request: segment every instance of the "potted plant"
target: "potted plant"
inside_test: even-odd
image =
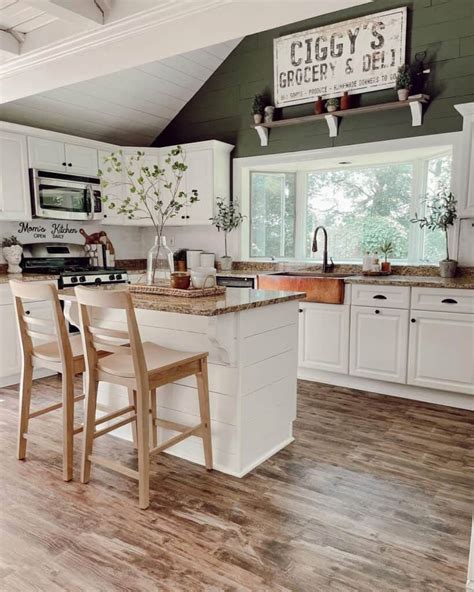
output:
[[[457,260],[450,259],[449,248],[449,227],[453,226],[457,217],[456,208],[456,201],[452,192],[441,191],[433,198],[426,201],[427,214],[420,218],[415,212],[415,218],[410,221],[419,224],[420,228],[426,228],[433,231],[440,230],[444,233],[446,249],[446,259],[439,261],[440,277],[451,278],[455,276],[457,267]]]
[[[2,242],[3,255],[8,264],[7,273],[22,273],[22,269],[20,266],[23,250],[21,243],[17,239],[13,234],[12,236],[3,239]]]
[[[104,159],[107,168],[98,172],[104,190],[109,186],[125,185],[126,191],[123,198],[119,198],[118,203],[111,201],[104,191],[101,200],[119,214],[126,216],[130,219],[150,219],[155,230],[154,246],[149,250],[147,260],[147,284],[153,284],[157,270],[162,277],[169,279],[170,273],[174,271],[174,265],[173,254],[166,244],[166,239],[163,235],[163,230],[167,222],[178,214],[185,206],[189,206],[199,200],[197,190],[193,189],[189,192],[182,191],[180,187],[183,176],[188,167],[185,163],[185,154],[181,146],[176,146],[169,151],[165,160],[169,173],[157,164],[149,165],[144,163],[145,153],[139,150],[128,158],[124,158],[121,150],[113,153]],[[126,180],[121,182],[107,182],[106,173],[120,173],[124,173]]]
[[[381,271],[385,273],[391,273],[391,264],[388,260],[388,256],[394,251],[393,243],[389,240],[385,240],[379,248],[379,249],[384,255],[384,260],[381,264]]]
[[[177,249],[174,253],[173,257],[176,271],[181,272],[185,272],[187,268],[186,267],[186,263],[187,249]]]
[[[339,109],[339,99],[335,97],[331,98],[326,101],[326,108],[328,112],[333,112]]]
[[[262,94],[255,94],[253,100],[252,108],[252,112],[255,125],[261,124],[263,116],[265,107],[264,99]]]
[[[412,79],[411,70],[410,66],[406,64],[402,64],[398,69],[396,77],[395,84],[399,100],[402,101],[407,100],[410,90],[412,86]]]
[[[217,212],[215,216],[210,219],[213,225],[219,230],[224,232],[225,255],[220,258],[220,266],[223,271],[230,271],[232,268],[232,258],[228,254],[227,235],[233,230],[238,228],[241,224],[244,218],[244,217],[239,211],[239,204],[235,201],[231,201],[227,204],[222,198],[217,198],[216,202]]]

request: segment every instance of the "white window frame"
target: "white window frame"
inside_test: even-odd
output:
[[[451,180],[451,190],[456,196],[457,179],[456,174],[457,168],[454,163],[462,136],[461,132],[450,133],[355,145],[279,154],[233,159],[233,195],[239,197],[242,213],[246,216],[241,231],[241,259],[245,261],[308,261],[304,253],[304,235],[306,212],[306,176],[310,169],[296,172],[296,198],[295,257],[287,259],[281,258],[261,258],[251,257],[249,252],[250,226],[249,218],[250,206],[250,171],[270,172],[267,166],[271,166],[271,172],[295,172],[288,168],[296,163],[332,159],[343,160],[363,154],[368,155],[380,153],[397,153],[404,150],[424,148],[440,148],[440,155],[447,148],[451,149],[453,164]],[[420,260],[423,244],[423,236],[414,226],[410,231],[418,237],[416,241],[408,241],[412,248],[407,261],[397,260],[397,263],[417,264],[422,265],[427,263]],[[421,165],[427,160],[422,158],[419,166],[414,168],[413,185],[414,197],[419,190],[419,197],[424,195],[422,183],[426,176],[421,173]],[[457,227],[451,235],[450,249],[456,257],[458,248],[457,241],[458,236]],[[419,204],[412,200],[410,215],[414,214],[416,209],[420,213]],[[336,261],[337,264],[345,261]],[[356,168],[362,166],[355,164]]]

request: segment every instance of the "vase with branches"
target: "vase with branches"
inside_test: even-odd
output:
[[[457,264],[456,260],[450,259],[449,246],[449,228],[453,226],[457,218],[456,201],[454,195],[450,192],[445,190],[438,192],[435,197],[425,199],[426,211],[425,215],[420,217],[416,212],[411,222],[419,224],[421,229],[426,228],[432,231],[441,230],[444,234],[446,253],[446,259],[439,261],[441,277],[454,277],[456,272]]]
[[[224,240],[225,256],[220,258],[221,269],[225,271],[231,270],[232,266],[232,258],[228,254],[228,234],[232,231],[236,229],[242,224],[244,217],[239,210],[239,206],[238,202],[234,200],[227,203],[222,198],[218,197],[216,200],[216,215],[210,219],[213,225],[220,231],[224,231]]]
[[[181,189],[181,183],[187,168],[184,151],[181,146],[176,146],[169,151],[165,160],[166,169],[156,164],[147,164],[144,152],[139,150],[133,155],[125,156],[121,150],[113,153],[104,159],[104,169],[99,171],[103,191],[102,200],[108,208],[130,219],[142,219],[151,220],[155,233],[154,245],[147,255],[147,284],[153,284],[157,275],[169,277],[170,272],[174,271],[173,254],[167,246],[163,233],[165,225],[183,209],[199,200],[197,189],[186,192]],[[107,195],[106,190],[115,186],[123,186],[123,196],[117,198]],[[122,174],[123,181],[111,181],[106,177],[115,173]]]

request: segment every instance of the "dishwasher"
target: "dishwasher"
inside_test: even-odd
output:
[[[230,288],[255,288],[256,281],[256,277],[252,277],[240,276],[241,277],[217,275],[216,278],[217,285],[223,286]]]

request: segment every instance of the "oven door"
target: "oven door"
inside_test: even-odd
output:
[[[52,177],[48,177],[35,174],[32,179],[33,187],[33,199],[34,213],[36,217],[45,218],[71,220],[91,220],[101,218],[102,210],[100,196],[100,187],[86,178],[74,180]]]

